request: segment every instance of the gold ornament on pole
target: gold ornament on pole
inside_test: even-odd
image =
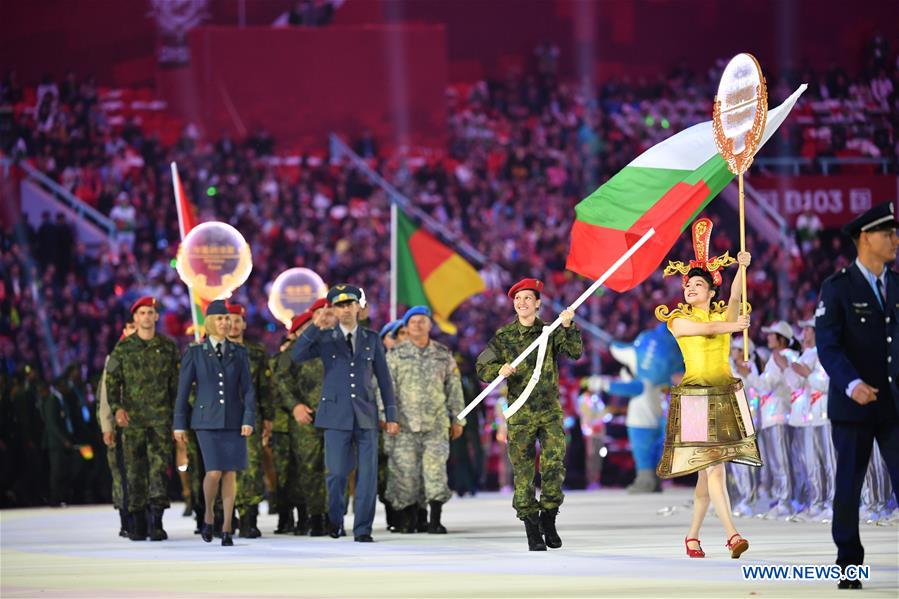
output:
[[[759,64],[755,57],[747,53],[740,53],[727,64],[722,75],[713,107],[713,132],[718,151],[725,160],[730,171],[738,177],[739,195],[740,251],[746,251],[744,196],[743,176],[752,163],[755,153],[760,146],[766,123],[768,109],[766,84]],[[749,314],[745,266],[741,266],[742,290],[741,314]],[[744,330],[744,360],[748,360],[748,331]]]

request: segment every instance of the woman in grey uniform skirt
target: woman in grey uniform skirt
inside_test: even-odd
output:
[[[191,411],[190,426],[196,432],[206,472],[203,484],[206,509],[204,522],[201,532],[204,542],[211,542],[213,534],[214,503],[221,483],[224,518],[222,537],[222,546],[232,546],[232,516],[236,491],[236,472],[247,467],[246,437],[253,433],[255,413],[255,392],[251,381],[247,351],[243,346],[229,342],[227,338],[229,323],[227,304],[222,300],[215,300],[207,306],[205,324],[208,336],[203,342],[190,345],[182,357],[174,419],[174,440],[186,442],[188,413]],[[195,400],[191,410],[188,399],[195,387]]]

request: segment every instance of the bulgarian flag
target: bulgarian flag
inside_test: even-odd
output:
[[[182,241],[193,228],[199,224],[194,208],[184,192],[183,186],[179,176],[176,163],[172,161],[171,166],[173,186],[178,217],[180,237]],[[188,288],[190,300],[193,325],[191,328],[196,341],[200,341],[203,331],[205,309],[208,303],[197,296],[189,286]],[[192,331],[189,328],[188,333]]]
[[[711,120],[688,128],[647,150],[576,206],[576,218],[571,231],[571,245],[566,264],[567,269],[596,280],[652,227],[656,233],[606,281],[605,285],[620,292],[631,289],[646,279],[658,266],[681,234],[704,208],[734,177],[718,152],[714,140]],[[760,147],[766,143],[786,118],[807,85],[803,84],[779,106],[769,111]]]
[[[397,205],[392,204],[393,253],[392,270],[393,296],[391,317],[396,319],[396,302],[407,306],[424,305],[430,307],[435,321],[444,332],[456,335],[457,329],[448,319],[458,305],[471,296],[484,291],[485,284],[473,266],[449,247],[439,241],[431,234],[415,224]]]

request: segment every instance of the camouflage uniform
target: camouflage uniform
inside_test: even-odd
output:
[[[263,420],[272,421],[274,417],[272,398],[272,375],[265,349],[261,344],[248,342],[244,343],[249,355],[251,379],[255,388],[257,411],[256,422],[259,423],[258,430],[247,438],[248,460],[248,467],[237,474],[237,490],[235,504],[242,519],[246,514],[246,510],[261,503],[264,496],[264,474],[262,464],[263,453],[262,440],[262,424]]]
[[[582,335],[573,323],[569,329],[558,327],[550,337],[540,378],[529,399],[508,423],[508,450],[513,469],[514,488],[513,505],[520,520],[536,515],[541,510],[551,510],[558,507],[565,498],[561,487],[565,477],[565,436],[562,424],[563,413],[559,400],[559,387],[557,359],[561,353],[573,359],[579,358],[583,349]],[[482,381],[491,382],[497,377],[502,364],[510,363],[540,335],[545,324],[538,317],[533,326],[526,327],[517,320],[500,328],[476,361],[477,374]],[[517,367],[517,372],[507,379],[509,399],[517,398],[525,388],[536,365],[537,350]],[[540,471],[542,491],[539,503],[535,498],[536,441],[541,447]]]
[[[425,348],[419,348],[408,340],[394,347],[386,356],[396,394],[400,431],[390,445],[386,498],[393,508],[400,510],[420,502],[422,498],[427,502],[445,503],[452,496],[447,481],[447,463],[449,456],[449,429],[456,416],[464,407],[459,370],[450,350],[432,339]]]
[[[288,349],[277,354],[271,359],[270,366],[272,373],[272,391],[275,406],[272,433],[270,444],[272,451],[272,458],[276,474],[276,488],[273,501],[273,510],[288,509],[299,502],[299,498],[290,496],[290,481],[295,479],[295,465],[291,462],[290,439],[290,431],[296,424],[293,419],[282,407],[284,400],[282,396],[282,390],[290,386],[281,384],[282,379],[289,376],[292,363]]]
[[[106,448],[107,461],[112,481],[112,498],[114,507],[118,510],[127,510],[125,482],[122,454],[121,432],[116,428],[113,414],[109,404],[106,380],[106,373],[109,361],[108,357],[99,381],[97,397],[97,420],[103,433],[113,433],[115,437],[115,445]]]
[[[289,421],[294,425],[289,428],[292,459],[296,465],[297,477],[291,495],[300,497],[310,515],[319,515],[327,512],[327,496],[325,482],[324,449],[324,435],[322,430],[315,428],[313,424],[301,425],[296,422],[292,415],[293,408],[302,403],[311,408],[313,419],[321,397],[321,390],[324,379],[324,366],[319,359],[297,364],[292,362],[287,354],[290,364],[285,376],[279,378],[281,406],[289,415]],[[292,352],[293,344],[286,353]]]
[[[164,509],[169,506],[167,491],[167,472],[172,456],[172,438],[173,406],[177,391],[179,356],[177,345],[168,337],[158,334],[146,342],[135,333],[119,342],[110,357],[106,380],[109,402],[113,415],[121,408],[128,413],[129,425],[121,431],[128,492],[128,510],[132,512],[143,511],[147,506]]]

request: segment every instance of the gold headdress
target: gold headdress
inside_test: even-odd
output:
[[[693,223],[692,232],[695,260],[690,260],[688,264],[678,261],[669,261],[663,272],[664,277],[680,273],[686,284],[689,271],[694,268],[700,268],[710,273],[715,286],[720,286],[723,280],[719,271],[737,262],[726,252],[720,256],[709,259],[709,249],[711,233],[713,226],[712,220],[703,217]]]

